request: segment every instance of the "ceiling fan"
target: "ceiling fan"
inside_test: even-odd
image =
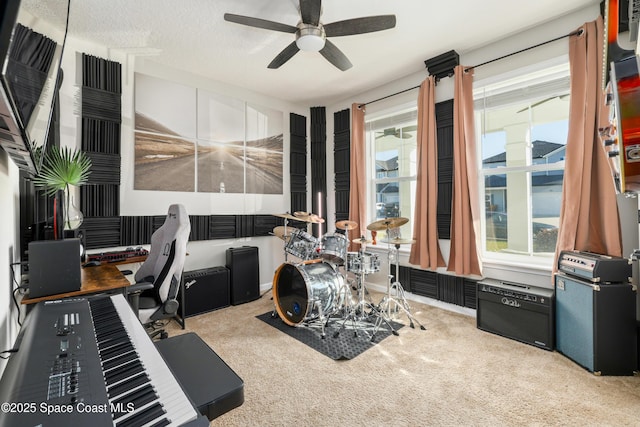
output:
[[[340,70],[344,71],[352,67],[352,64],[342,51],[335,46],[327,37],[347,36],[380,31],[396,27],[396,15],[384,15],[356,18],[325,24],[320,23],[321,7],[321,0],[300,0],[300,13],[301,19],[297,26],[293,26],[263,19],[227,13],[223,16],[226,21],[258,28],[295,34],[296,39],[279,53],[267,67],[271,69],[277,69],[294,56],[299,50],[310,51],[319,51],[321,55]]]
[[[376,137],[380,137],[393,136],[400,139],[408,139],[413,137],[413,135],[407,132],[411,132],[417,130],[417,126],[408,126],[403,128],[396,128],[394,127],[385,129],[382,131],[376,132]]]
[[[529,110],[529,108],[533,108],[555,99],[563,100],[569,97],[571,95],[567,94],[566,94],[564,95],[553,96],[534,103],[529,106],[517,111],[516,113],[519,113],[524,112]]]

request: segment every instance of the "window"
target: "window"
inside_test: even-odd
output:
[[[569,110],[569,69],[567,63],[551,68],[475,89],[475,106],[481,164],[479,182],[484,199],[482,221],[483,258],[505,258],[517,255],[551,257],[554,252],[558,233]]]
[[[394,230],[392,237],[412,238],[412,219],[415,202],[417,147],[416,139],[417,127],[417,111],[415,106],[383,117],[366,121],[367,137],[367,145],[370,149],[371,192],[368,212],[371,222],[386,218],[403,217],[410,220],[398,230]],[[386,231],[378,231],[376,235],[377,242],[381,243],[386,237]]]

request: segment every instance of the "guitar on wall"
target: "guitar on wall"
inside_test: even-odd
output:
[[[607,103],[614,103],[610,111],[610,126],[600,132],[612,163],[612,169],[616,183],[617,191],[624,193],[640,193],[640,59],[633,50],[627,50],[618,45],[619,0],[608,0],[606,5],[607,43],[605,64],[609,64],[609,82],[607,86]]]

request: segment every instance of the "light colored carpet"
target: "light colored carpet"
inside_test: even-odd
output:
[[[561,354],[540,349],[476,329],[475,318],[411,301],[412,312],[428,330],[410,329],[406,317],[397,317],[406,326],[400,330],[400,336],[391,336],[352,360],[334,361],[254,317],[272,309],[271,293],[267,293],[260,300],[188,318],[185,332],[194,331],[244,380],[245,404],[213,420],[211,426],[423,426],[427,425],[518,426],[524,425],[541,426],[553,425],[572,426],[640,426],[640,376],[628,377],[595,376]],[[169,327],[170,335],[183,333],[173,321]],[[374,302],[379,301],[380,295],[374,294]]]

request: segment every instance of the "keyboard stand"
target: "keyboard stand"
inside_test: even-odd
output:
[[[155,342],[156,347],[162,356],[187,395],[201,414],[212,420],[229,411],[242,405],[244,401],[244,382],[196,333],[186,333]]]

